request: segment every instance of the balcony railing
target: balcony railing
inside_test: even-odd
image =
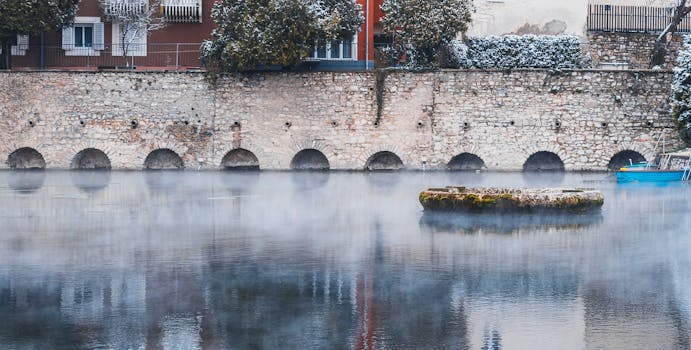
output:
[[[106,16],[111,17],[116,17],[121,16],[127,14],[142,14],[146,12],[148,8],[148,0],[107,0],[105,3],[106,5],[104,9]]]
[[[587,31],[622,32],[659,33],[665,29],[670,22],[674,12],[674,8],[670,7],[625,6],[613,5],[600,5],[590,4],[588,8],[587,27]],[[687,15],[677,27],[677,32],[691,32],[691,19]]]
[[[165,20],[169,22],[195,22],[202,23],[202,4],[200,0],[163,0],[161,3],[161,13]]]
[[[146,51],[144,51],[143,45],[131,44],[128,52],[146,52],[147,56],[122,56],[122,50],[114,49],[112,45],[106,45],[103,50],[94,50],[90,47],[74,47],[67,51],[61,46],[43,46],[43,60],[41,60],[41,46],[29,46],[22,56],[12,56],[12,63],[13,69],[109,69],[117,68],[160,69],[176,70],[197,69],[202,67],[201,56],[201,43],[157,43],[146,45]]]

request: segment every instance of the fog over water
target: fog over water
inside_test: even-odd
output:
[[[346,349],[690,349],[691,339],[691,185],[678,183],[666,185],[617,184],[609,174],[435,173],[260,172],[20,172],[0,171],[0,349],[159,349]],[[448,185],[520,187],[590,187],[602,190],[606,201],[601,213],[585,216],[424,215],[417,198],[420,190]]]

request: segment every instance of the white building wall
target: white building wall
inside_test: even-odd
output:
[[[468,32],[469,36],[480,36],[510,34],[570,34],[585,37],[588,4],[600,4],[646,6],[672,6],[679,0],[571,0],[565,1],[543,0],[475,0],[476,11],[473,17],[473,22]]]

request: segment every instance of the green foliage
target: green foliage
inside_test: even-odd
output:
[[[471,20],[471,14],[473,10],[472,0],[384,0],[381,7],[385,14],[383,21],[384,27],[387,32],[394,34],[398,44],[399,53],[403,51],[408,54],[408,60],[412,62],[414,66],[422,67],[437,66],[441,55],[451,41],[460,33],[465,33]]]
[[[0,3],[0,38],[6,38],[11,37],[17,34],[36,34],[42,32],[55,30],[71,22],[76,12],[76,6],[79,0],[34,0],[30,1],[22,0],[2,0]]]
[[[56,30],[71,23],[76,13],[78,0],[0,0],[0,39],[3,49],[3,58],[0,62],[0,68],[9,68],[10,51],[8,50],[10,43],[14,41],[17,34],[37,34],[43,32]]]
[[[202,48],[202,54],[208,70],[216,74],[231,71],[243,71],[256,69],[260,66],[294,66],[310,55],[316,42],[349,38],[356,33],[364,20],[360,6],[353,0],[322,0],[315,3],[308,0],[220,0],[213,6],[212,15],[217,27],[212,34],[212,40],[205,42]]]
[[[691,37],[687,35],[684,39],[684,49],[680,50],[674,70],[674,76],[671,91],[671,113],[679,129],[681,137],[687,144],[691,144]]]

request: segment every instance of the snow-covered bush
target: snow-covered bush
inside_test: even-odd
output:
[[[687,143],[691,143],[691,36],[684,36],[684,48],[679,51],[676,64],[674,68],[674,75],[671,90],[671,112],[679,128],[681,136]]]
[[[217,28],[212,31],[212,40],[205,42],[202,46],[202,57],[210,72],[217,73],[255,69],[259,66],[277,65],[282,66],[293,66],[298,64],[311,53],[316,43],[351,38],[359,29],[364,20],[361,7],[353,0],[217,0],[211,12]]]
[[[524,68],[550,68],[554,69],[569,68],[583,68],[589,65],[588,58],[581,53],[580,41],[577,36],[525,35],[506,35],[502,36],[492,36],[468,39],[465,43],[461,41],[455,40],[450,43],[450,51],[453,57],[452,64],[459,68],[479,68],[483,69],[496,68],[501,69]]]
[[[420,67],[430,67],[438,64],[438,55],[459,33],[463,33],[467,30],[473,8],[472,0],[384,0],[380,8],[385,14],[383,21],[385,31],[393,34],[398,44],[399,55],[405,55],[406,61],[409,66]]]

